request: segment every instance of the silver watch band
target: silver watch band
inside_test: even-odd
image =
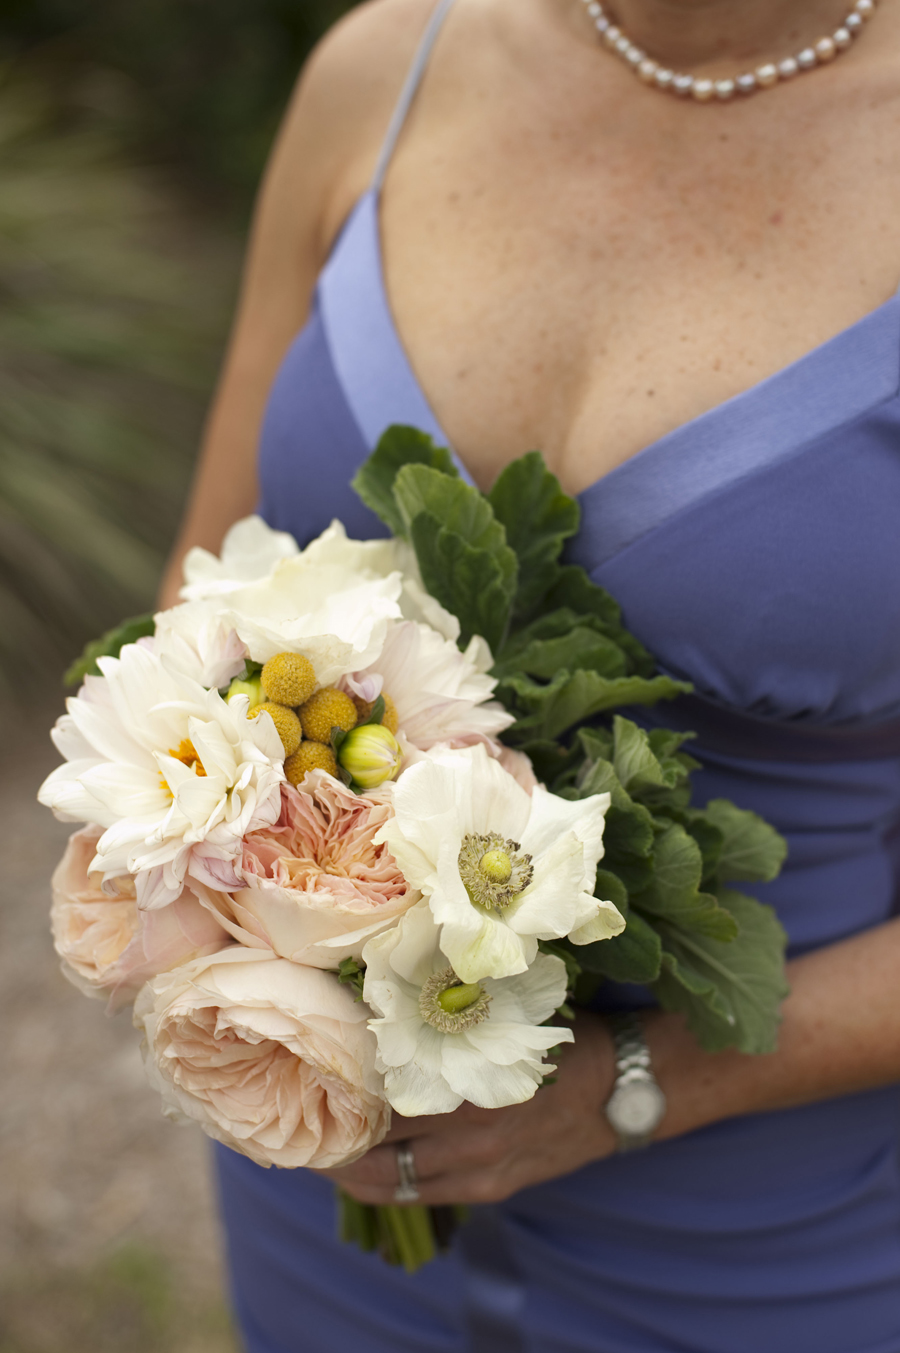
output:
[[[665,1112],[666,1101],[653,1073],[650,1052],[645,1039],[640,1016],[633,1011],[609,1016],[609,1023],[614,1042],[616,1059],[616,1080],[606,1107],[607,1118],[615,1133],[620,1151],[637,1149],[648,1145]]]

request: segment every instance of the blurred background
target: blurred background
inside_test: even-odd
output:
[[[62,704],[61,673],[86,642],[125,616],[148,611],[180,513],[233,302],[242,244],[256,184],[287,96],[310,45],[348,6],[345,0],[0,0],[0,716],[3,730],[0,805],[5,860],[0,919],[0,1353],[236,1353],[224,1298],[206,1148],[199,1134],[167,1124],[145,1082],[128,1014],[107,1021],[101,1004],[87,1001],[59,975],[48,932],[48,879],[68,832],[33,800],[38,784],[57,761],[47,733]]]

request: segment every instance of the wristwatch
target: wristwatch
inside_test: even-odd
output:
[[[616,1135],[619,1150],[624,1151],[647,1146],[665,1114],[666,1099],[652,1072],[650,1055],[639,1016],[633,1012],[610,1016],[609,1022],[615,1045],[617,1075],[612,1093],[605,1106],[606,1116]]]

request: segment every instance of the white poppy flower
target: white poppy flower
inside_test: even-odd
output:
[[[208,691],[144,645],[129,645],[115,658],[99,658],[102,678],[89,678],[54,730],[54,741],[68,762],[51,773],[39,791],[39,800],[65,819],[93,823],[105,828],[90,869],[109,879],[128,873],[136,875],[138,904],[146,909],[165,906],[180,894],[187,874],[214,889],[241,885],[233,865],[240,857],[243,837],[255,828],[272,824],[280,812],[280,786],[284,779],[282,742],[268,716],[248,720],[246,696],[226,704],[216,690]]]
[[[378,1041],[377,1069],[385,1074],[385,1095],[394,1109],[407,1116],[450,1112],[465,1100],[485,1108],[497,1108],[530,1100],[544,1077],[556,1069],[542,1060],[551,1047],[573,1040],[572,1030],[543,1024],[566,999],[566,971],[561,959],[540,953],[523,975],[463,985],[439,948],[439,931],[425,901],[406,913],[395,928],[367,942],[363,955],[367,966],[363,996],[377,1016],[368,1022]]]
[[[626,922],[612,902],[593,897],[609,794],[601,794],[571,803],[537,786],[530,795],[480,746],[430,753],[404,772],[391,791],[395,816],[381,828],[375,840],[385,842],[409,883],[423,892],[441,929],[441,948],[461,980],[468,983],[525,972],[535,959],[539,940],[568,936],[578,945],[612,937],[623,930]]]
[[[485,674],[484,659],[486,649],[488,669],[492,661],[485,642],[476,636],[463,653],[453,642],[425,624],[403,621],[388,625],[381,653],[372,665],[345,678],[342,684],[355,693],[370,701],[383,692],[389,695],[397,709],[400,732],[413,747],[424,751],[436,745],[460,746],[498,735],[515,720],[498,702],[490,701],[497,682]]]

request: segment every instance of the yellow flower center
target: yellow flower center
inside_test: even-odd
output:
[[[494,884],[504,884],[508,882],[512,873],[512,862],[508,853],[501,849],[492,849],[483,855],[479,863],[480,871]]]
[[[187,767],[194,770],[195,774],[200,777],[206,777],[207,773],[190,739],[182,739],[177,750],[169,749],[169,755],[182,763]]]

